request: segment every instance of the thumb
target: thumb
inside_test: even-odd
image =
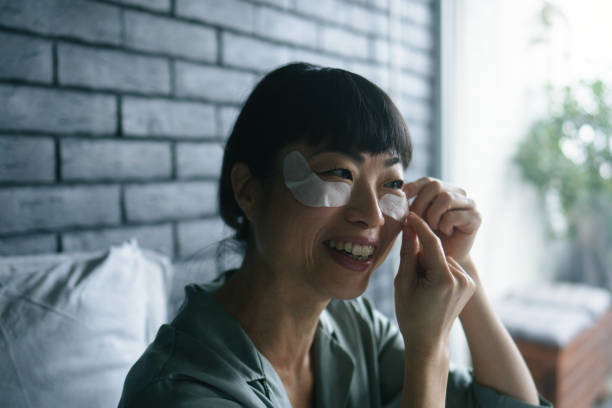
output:
[[[400,252],[400,269],[404,269],[407,267],[413,270],[418,260],[417,258],[418,256],[419,245],[416,232],[408,224],[404,223],[402,227],[402,242]]]

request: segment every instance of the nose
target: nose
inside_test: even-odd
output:
[[[379,205],[376,191],[369,186],[364,185],[360,186],[354,185],[349,202],[346,208],[346,218],[349,222],[357,224],[365,228],[371,228],[381,226],[384,224],[384,218]]]

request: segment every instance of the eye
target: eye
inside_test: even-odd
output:
[[[394,189],[400,189],[402,188],[404,183],[403,180],[395,180],[390,182],[389,182],[384,185],[386,187]]]
[[[337,168],[321,173],[324,175],[329,175],[338,177],[343,178],[349,180],[353,180],[352,174],[349,170],[341,168]]]

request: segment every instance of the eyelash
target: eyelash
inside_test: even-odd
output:
[[[352,174],[349,170],[341,168],[335,168],[325,172],[323,174],[331,175],[350,180],[353,180]],[[386,187],[394,189],[398,189],[398,190],[402,188],[404,183],[403,180],[393,180],[393,181],[386,183],[385,186]]]
[[[385,184],[385,186],[393,184],[391,185],[394,185],[389,187],[393,189],[398,189],[398,190],[402,188],[404,183],[403,180],[395,180]]]
[[[352,174],[349,170],[341,168],[335,168],[333,169],[325,172],[322,174],[327,174],[332,175],[350,180],[353,180]]]

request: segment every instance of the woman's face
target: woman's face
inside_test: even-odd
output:
[[[324,297],[348,299],[358,296],[366,290],[371,274],[385,259],[401,228],[400,223],[382,212],[379,201],[386,193],[402,197],[403,170],[400,160],[390,153],[373,155],[366,153],[352,155],[326,150],[315,149],[302,144],[296,144],[283,149],[278,156],[277,171],[270,180],[252,223],[256,250],[272,270],[293,281],[305,289],[310,288]],[[283,171],[283,160],[290,151],[298,151],[305,157],[311,170],[325,182],[346,183],[350,188],[350,197],[345,205],[333,207],[306,205],[299,201],[285,183]]]

